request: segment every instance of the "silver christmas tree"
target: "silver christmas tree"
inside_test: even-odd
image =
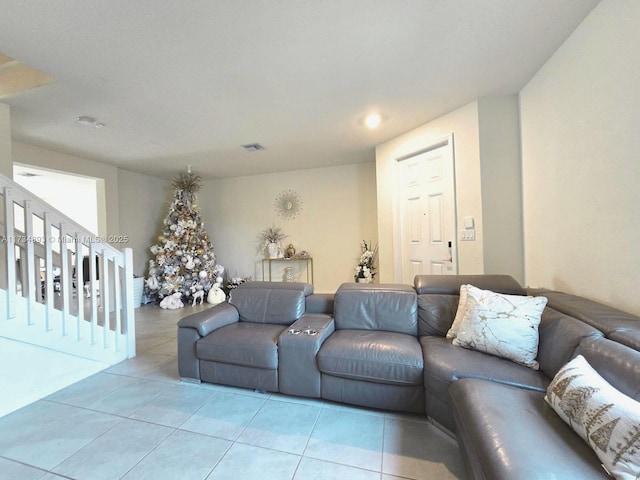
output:
[[[201,178],[189,171],[178,175],[171,185],[175,188],[174,198],[164,222],[163,229],[157,239],[157,243],[149,248],[156,258],[149,261],[149,274],[146,282],[145,293],[148,298],[157,300],[179,292],[183,299],[194,298],[205,298],[222,269],[216,265],[216,259],[211,242],[203,224],[196,201],[196,193],[201,187]]]

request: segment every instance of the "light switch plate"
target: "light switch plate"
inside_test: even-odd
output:
[[[465,229],[474,229],[474,217],[472,216],[467,216],[465,217],[464,218],[464,225]]]
[[[473,230],[463,230],[461,233],[461,240],[464,241],[475,241],[475,229],[471,229]]]

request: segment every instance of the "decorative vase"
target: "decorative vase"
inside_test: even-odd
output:
[[[289,244],[289,245],[286,251],[286,256],[287,258],[291,258],[295,257],[296,251],[293,245],[294,244]]]
[[[144,289],[144,277],[134,277],[133,282],[133,305],[135,309],[141,306],[143,293]]]
[[[279,245],[278,243],[268,243],[267,247],[268,249],[269,258],[273,259],[278,258],[279,250],[280,250]]]
[[[294,276],[292,271],[292,267],[286,267],[285,270],[285,281],[288,282],[294,282]]]

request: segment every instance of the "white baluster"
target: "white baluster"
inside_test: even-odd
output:
[[[7,319],[15,318],[16,314],[16,298],[17,294],[16,275],[15,235],[14,206],[11,188],[6,187],[4,188],[5,208],[5,221],[7,276]]]
[[[102,251],[102,257],[100,277],[101,289],[100,294],[103,313],[104,328],[103,329],[103,348],[108,348],[108,331],[110,330],[109,285],[109,261],[106,252]]]
[[[121,290],[122,285],[121,282],[121,269],[114,260],[114,279],[113,283],[114,287],[115,318],[114,337],[114,350],[119,352],[120,346],[119,340],[121,333],[121,311],[122,307]]]
[[[71,286],[70,277],[69,259],[68,238],[65,226],[61,222],[60,227],[60,245],[61,267],[61,277],[62,313],[62,335],[64,336],[68,334],[68,327],[67,323],[69,319],[70,311],[69,291]]]
[[[125,304],[124,308],[125,316],[125,328],[124,332],[127,337],[127,358],[132,358],[136,355],[135,332],[135,320],[133,292],[133,250],[130,248],[123,248],[124,258],[125,293],[124,298]]]
[[[30,325],[34,323],[34,317],[33,312],[36,299],[35,292],[35,265],[33,221],[33,215],[31,201],[25,201],[24,206],[25,246],[22,251],[21,265],[26,284],[23,282],[23,296],[25,296],[27,303],[27,323]]]
[[[91,343],[93,346],[96,342],[95,335],[95,329],[97,325],[98,313],[96,282],[97,275],[96,266],[96,253],[95,244],[92,240],[90,244],[89,261],[89,270],[90,274],[89,277],[90,301],[91,323],[90,331]]]
[[[52,229],[51,214],[47,212],[44,216],[45,254],[45,300],[46,304],[45,315],[45,330],[47,331],[51,330],[50,319],[54,312],[54,285],[53,262],[53,246]]]

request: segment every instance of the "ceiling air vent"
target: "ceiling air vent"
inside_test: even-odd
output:
[[[242,148],[249,152],[253,152],[263,150],[265,150],[265,147],[264,147],[258,143],[251,143],[253,144],[248,144],[242,145]]]

